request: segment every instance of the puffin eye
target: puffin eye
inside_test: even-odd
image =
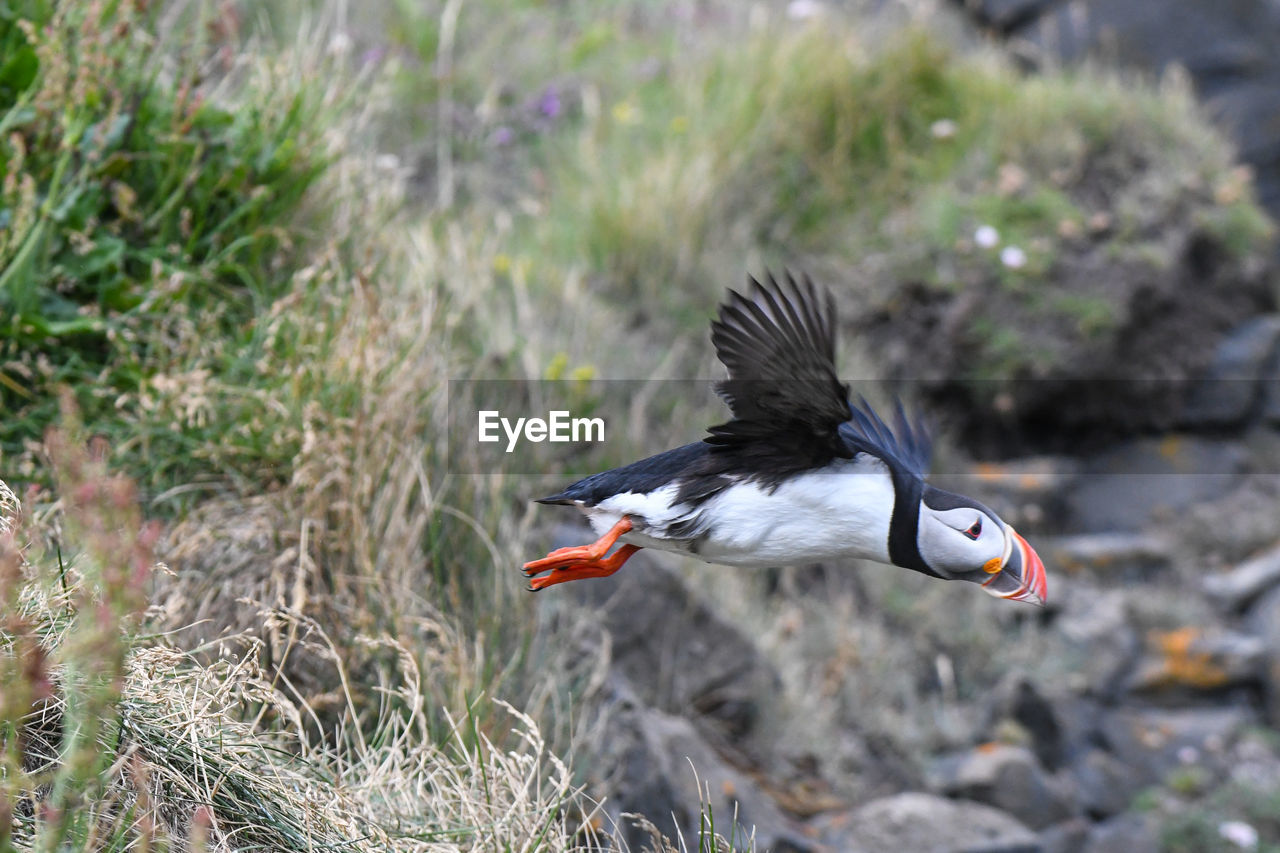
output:
[[[981,534],[982,528],[982,520],[979,518],[967,529],[963,531],[963,534],[972,540],[977,540]]]

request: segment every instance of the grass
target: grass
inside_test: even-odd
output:
[[[1098,316],[1123,304],[1123,287],[1088,288],[1068,275],[1071,266],[1098,252],[1117,264],[1168,270],[1176,256],[1166,247],[1153,258],[1144,253],[1145,234],[1202,227],[1241,257],[1265,246],[1270,227],[1249,200],[1228,149],[1200,123],[1189,92],[1173,78],[1156,91],[1087,70],[1024,80],[990,55],[960,55],[927,32],[910,29],[887,36],[875,49],[826,24],[753,34],[701,61],[659,63],[659,77],[609,95],[616,108],[584,112],[579,128],[555,151],[545,212],[517,219],[516,236],[568,268],[579,267],[619,304],[641,306],[648,322],[674,318],[671,334],[696,333],[716,292],[739,281],[742,267],[800,265],[840,287],[853,317],[907,310],[913,287],[945,294],[973,293],[972,332],[965,330],[967,379],[1001,380],[1062,369],[1067,348],[1027,346],[1036,338],[1070,337],[1080,326],[1103,340],[1111,332]],[[973,234],[984,224],[1000,236],[994,250],[974,246]],[[985,324],[998,324],[1014,337],[1013,347],[976,332]],[[1017,268],[1002,262],[1001,248],[1018,248],[1026,260]],[[1068,300],[1045,299],[1049,292],[1066,293]]]
[[[229,26],[204,2],[161,24],[154,6],[121,2],[24,6],[0,22],[3,191],[1,201],[0,460],[9,483],[29,485],[23,516],[4,489],[0,656],[3,762],[0,766],[0,850],[177,848],[568,849],[601,812],[582,787],[592,760],[581,714],[608,649],[582,617],[534,607],[513,569],[541,545],[533,479],[446,458],[447,379],[485,378],[690,377],[713,372],[704,323],[721,289],[766,264],[802,263],[853,301],[894,303],[901,280],[1053,314],[1081,334],[1108,334],[1105,294],[1044,295],[1081,240],[1124,259],[1136,255],[1161,215],[1184,208],[1243,258],[1257,251],[1267,229],[1221,142],[1202,127],[1184,90],[1148,91],[1087,74],[1026,80],[987,55],[967,56],[910,27],[871,48],[842,17],[823,27],[754,28],[744,13],[711,7],[712,25],[641,4],[375,4],[354,20],[297,22],[272,9],[274,35]],[[940,608],[941,585],[868,571],[867,590],[788,600],[780,615],[762,580],[700,567],[699,580],[730,618],[752,625],[785,678],[785,701],[807,709],[807,748],[856,721],[909,757],[962,741],[969,729],[956,704],[1042,652],[1034,627],[975,599]],[[691,440],[689,401],[663,400],[627,428],[651,446]],[[1025,369],[1024,329],[988,336],[977,316],[977,376]],[[735,821],[707,813],[691,848],[750,849]],[[1027,267],[1012,271],[969,239],[985,223],[1028,252]],[[939,609],[944,627],[905,646],[895,638]],[[935,674],[942,656],[958,675],[945,685]],[[1092,237],[1090,219],[1102,211],[1113,221]],[[1093,195],[1101,182],[1119,187],[1112,201]],[[142,516],[168,523],[160,540]]]
[[[1271,853],[1280,849],[1280,825],[1276,821],[1277,807],[1280,803],[1280,792],[1270,786],[1260,786],[1244,782],[1230,781],[1203,796],[1195,797],[1185,795],[1164,805],[1169,814],[1160,834],[1161,848],[1168,853],[1182,853],[1192,851],[1232,851],[1241,849],[1242,845],[1231,840],[1224,834],[1224,828],[1231,823],[1243,823],[1254,830],[1258,842],[1251,849]]]
[[[0,40],[10,45],[10,96],[0,103],[3,230],[0,234],[0,305],[4,318],[2,402],[9,415],[0,429],[0,448],[26,470],[23,440],[38,434],[56,413],[52,389],[63,384],[73,389],[85,417],[113,441],[125,441],[115,412],[145,405],[145,388],[175,360],[175,344],[194,334],[224,343],[205,369],[232,379],[257,345],[249,320],[289,289],[280,267],[301,236],[299,202],[332,159],[322,132],[334,114],[333,96],[290,75],[283,63],[231,64],[228,39],[210,45],[198,25],[156,36],[155,9],[124,0],[86,4],[21,3],[0,20]],[[141,450],[175,465],[189,447],[206,444],[254,407],[241,404],[223,410],[232,420],[208,423],[205,430],[130,436]],[[195,468],[169,470],[145,470],[148,486],[196,475]],[[220,85],[200,85],[216,69]]]
[[[108,474],[85,450],[64,444],[55,447],[66,498],[42,519],[22,517],[17,499],[4,487],[6,531],[0,539],[6,620],[0,650],[4,694],[0,788],[0,849],[223,849],[317,850],[546,849],[576,835],[575,818],[594,808],[572,784],[568,768],[550,752],[532,719],[504,703],[512,743],[502,748],[477,728],[475,718],[451,719],[447,740],[438,746],[430,735],[422,676],[407,649],[396,650],[407,679],[394,695],[410,713],[386,713],[365,733],[354,729],[339,743],[313,741],[304,722],[313,709],[287,700],[258,661],[252,641],[241,656],[205,663],[140,633],[143,592],[153,570],[146,533],[136,541],[120,541],[121,530],[137,529],[137,510],[128,481]],[[62,535],[51,526],[56,519],[65,524],[66,563],[38,545],[41,537]]]

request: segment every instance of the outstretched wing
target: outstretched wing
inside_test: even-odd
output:
[[[788,274],[781,284],[770,275],[763,284],[753,279],[750,297],[731,291],[728,301],[720,307],[718,320],[712,322],[712,341],[729,377],[715,386],[730,408],[734,419],[711,428],[705,441],[714,447],[752,454],[761,468],[776,476],[821,466],[838,457],[849,458],[857,452],[840,437],[839,426],[851,418],[846,387],[839,382],[834,362],[836,315],[832,294],[818,289],[807,276],[799,280]]]
[[[932,457],[932,443],[923,420],[917,417],[914,421],[908,417],[900,401],[896,401],[892,428],[874,411],[866,400],[860,397],[858,405],[849,405],[849,420],[840,426],[839,434],[848,446],[856,451],[869,453],[882,459],[892,468],[896,468],[922,480],[926,477]]]

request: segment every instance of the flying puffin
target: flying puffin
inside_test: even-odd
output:
[[[764,285],[749,277],[750,297],[731,290],[712,325],[712,342],[729,375],[715,387],[732,412],[732,420],[710,428],[706,439],[583,479],[538,503],[573,505],[585,514],[600,538],[590,545],[562,548],[522,566],[532,591],[572,580],[610,576],[642,547],[670,551],[729,566],[766,567],[852,557],[890,564],[942,579],[972,581],[996,597],[1039,604],[1047,601],[1046,567],[1023,537],[980,502],[925,483],[932,445],[922,423],[910,421],[898,403],[891,428],[864,400],[851,404],[835,368],[836,311],[831,293],[788,274],[781,284],[770,275]]]

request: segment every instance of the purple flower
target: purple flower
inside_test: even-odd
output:
[[[514,132],[507,125],[503,125],[496,128],[490,136],[491,143],[497,147],[503,147],[510,144],[514,139]]]
[[[538,109],[541,114],[546,117],[552,119],[559,117],[562,111],[562,102],[558,91],[552,87],[548,87],[540,97],[538,103]]]

